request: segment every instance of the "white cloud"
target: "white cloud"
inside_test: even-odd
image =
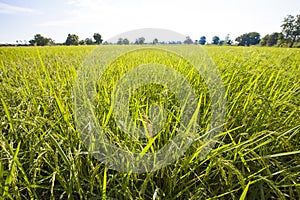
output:
[[[32,13],[36,12],[36,11],[30,8],[20,7],[7,4],[3,3],[0,2],[0,13],[3,14],[7,14],[24,13]]]

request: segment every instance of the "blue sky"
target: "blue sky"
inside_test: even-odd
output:
[[[247,32],[256,31],[263,35],[281,30],[280,26],[284,17],[289,14],[295,15],[300,13],[300,0],[121,0],[30,0],[0,0],[0,43],[15,43],[16,40],[25,40],[29,41],[37,32],[58,42],[64,42],[69,33],[75,33],[82,39],[92,37],[93,33],[98,32],[102,35],[104,40],[106,40],[118,34],[135,29],[144,28],[160,28],[172,30],[181,33],[194,39],[198,39],[203,35],[207,36],[208,43],[215,34],[223,40],[228,33],[232,40],[239,35]]]

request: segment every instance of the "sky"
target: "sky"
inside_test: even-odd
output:
[[[294,15],[300,14],[300,0],[0,0],[0,43],[16,43],[16,40],[29,41],[38,33],[53,39],[57,42],[64,42],[69,33],[78,35],[80,39],[91,38],[94,33],[101,33],[103,40],[108,40],[118,34],[136,29],[147,28],[155,28],[171,30],[180,33],[185,36],[189,36],[194,40],[198,40],[202,36],[206,36],[208,42],[211,42],[213,36],[217,35],[223,40],[228,33],[233,40],[241,34],[254,31],[258,32],[263,36],[275,32],[280,32],[283,19],[289,14]]]

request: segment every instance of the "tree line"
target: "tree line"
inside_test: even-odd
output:
[[[256,45],[265,46],[294,47],[300,47],[300,15],[293,16],[291,15],[287,15],[289,16],[285,17],[281,26],[282,30],[280,33],[276,32],[269,34],[266,35],[262,38],[260,38],[260,34],[257,32],[251,32],[243,34],[237,37],[235,40],[236,41],[238,46],[247,46]],[[212,43],[210,44],[221,45],[225,44],[229,45],[233,45],[233,41],[229,39],[229,35],[227,35],[225,39],[226,40],[220,40],[219,36],[214,36],[212,39]],[[206,40],[205,36],[202,36],[199,41],[199,44],[205,44]]]
[[[199,40],[193,41],[188,35],[183,42],[181,41],[171,41],[167,42],[161,41],[161,42],[156,38],[149,44],[198,44],[203,45],[207,44],[220,45],[227,45],[250,46],[254,45],[269,46],[277,46],[296,47],[300,47],[300,15],[293,16],[289,14],[283,21],[281,26],[282,30],[280,33],[276,32],[265,35],[262,39],[258,32],[253,32],[245,33],[235,38],[235,42],[229,38],[229,33],[222,41],[219,36],[214,36],[211,43],[207,42],[207,38],[205,36],[201,36]],[[74,34],[68,34],[65,43],[56,43],[53,39],[45,37],[40,34],[36,34],[33,39],[29,41],[29,45],[34,46],[59,45],[78,45],[109,44],[113,43],[103,42],[102,36],[98,33],[94,33],[93,38],[87,38],[84,40],[80,40],[78,35]],[[145,37],[140,37],[135,40],[135,42],[131,42],[126,38],[119,38],[116,44],[121,45],[135,44],[138,45],[145,44]],[[18,46],[23,44],[17,40],[17,41]]]
[[[33,39],[29,41],[29,44],[33,46],[38,46],[57,45],[82,45],[87,44],[85,45],[97,44],[101,44],[103,41],[102,36],[98,33],[94,33],[93,38],[87,38],[84,40],[79,40],[79,36],[78,36],[75,34],[68,34],[67,38],[65,42],[61,44],[57,44],[50,38],[45,37],[40,34],[36,34]]]

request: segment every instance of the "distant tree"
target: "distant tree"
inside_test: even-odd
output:
[[[278,33],[277,40],[277,45],[275,46],[281,46],[285,44],[285,40],[284,35],[281,31],[281,33]]]
[[[184,44],[193,44],[194,43],[192,39],[191,40],[190,36],[187,36],[185,40],[184,39]]]
[[[226,41],[227,46],[228,45],[232,45],[233,43],[233,41],[229,39],[229,40]]]
[[[26,40],[22,41],[24,40],[16,40],[17,46],[24,46],[28,45],[26,44]]]
[[[55,40],[54,40],[50,38],[49,39],[49,44],[51,45],[55,45]]]
[[[129,45],[130,41],[126,38],[123,39],[123,44],[125,45]]]
[[[97,45],[98,44],[102,44],[103,40],[102,41],[102,36],[98,33],[94,33],[93,37],[95,40]]]
[[[79,43],[79,37],[75,34],[68,34],[65,44],[68,45],[78,45]]]
[[[153,41],[154,46],[156,44],[158,44],[158,39],[156,37]]]
[[[92,45],[94,43],[92,38],[86,38],[84,42],[86,45]]]
[[[274,32],[276,33],[272,33],[271,35],[268,34],[261,39],[260,44],[262,46],[272,46],[279,45],[279,43],[283,40],[283,36],[282,33],[280,33]]]
[[[173,45],[178,43],[175,41],[168,41],[167,45],[168,44],[172,44]]]
[[[123,38],[119,38],[117,42],[118,45],[122,45],[123,43]]]
[[[41,34],[37,34],[33,37],[35,38],[29,41],[30,45],[37,46],[42,46],[49,45],[54,43],[54,40],[50,39],[52,38],[47,38],[41,35]]]
[[[32,46],[36,46],[37,45],[35,40],[33,39],[31,40],[29,40],[29,44]]]
[[[145,38],[143,37],[139,37],[141,38],[136,39],[135,44],[142,44],[140,45],[144,44],[145,40]]]
[[[220,42],[220,38],[218,36],[214,36],[212,39],[212,44],[218,45]]]
[[[249,32],[250,44],[251,45],[255,45],[259,44],[260,40],[260,34],[256,32],[251,32],[250,34]]]
[[[295,42],[299,41],[300,37],[300,15],[298,15],[295,17],[291,15],[289,15],[285,18],[284,19],[282,26],[281,24],[282,30],[282,32],[284,36],[284,38],[286,42],[289,46],[290,47],[294,47],[292,46],[296,43]]]
[[[260,40],[260,34],[256,32],[249,32],[251,33],[246,33],[236,38],[236,41],[239,42],[238,46],[247,46],[259,44]]]
[[[233,42],[230,38],[228,33],[225,38],[224,43],[227,45],[232,45]]]
[[[85,40],[80,40],[79,43],[79,45],[85,45],[85,43],[86,45]]]
[[[262,46],[267,46],[267,45],[270,35],[268,34],[266,35],[261,39],[260,44]]]
[[[201,38],[200,36],[199,44],[204,45],[206,44],[206,38],[207,37],[203,36]]]

